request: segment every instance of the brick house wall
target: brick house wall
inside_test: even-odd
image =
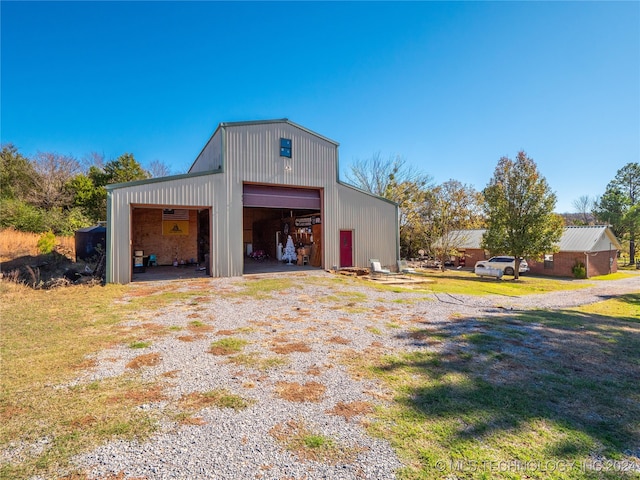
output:
[[[468,248],[463,250],[461,248],[460,251],[462,257],[457,257],[454,263],[456,268],[462,264],[463,267],[473,269],[477,261],[487,260],[484,249],[470,249]],[[461,263],[461,258],[465,259]]]
[[[602,251],[588,254],[588,259],[586,253],[574,252],[560,252],[553,255],[553,262],[536,261],[527,259],[528,264],[530,268],[530,273],[542,275],[569,277],[574,277],[572,270],[576,263],[581,262],[588,266],[587,277],[599,276],[617,272],[617,264],[616,259],[617,253],[616,249],[611,251]],[[610,257],[613,261],[610,266]]]

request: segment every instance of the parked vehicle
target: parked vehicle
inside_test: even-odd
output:
[[[505,275],[514,275],[515,271],[515,258],[512,256],[495,256],[487,260],[481,261],[476,263],[476,268],[481,264],[485,267],[501,270]],[[529,266],[525,259],[521,259],[519,269],[519,274],[527,273],[529,270]]]

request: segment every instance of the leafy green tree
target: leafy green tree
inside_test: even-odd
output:
[[[17,230],[37,233],[41,233],[48,230],[46,222],[46,211],[30,204],[23,200],[15,198],[0,198],[0,228],[13,228]]]
[[[26,195],[32,191],[34,187],[33,180],[35,173],[32,165],[28,158],[24,157],[13,144],[3,144],[0,153],[0,198],[9,199],[24,199]]]
[[[635,237],[640,228],[638,220],[638,207],[640,203],[640,163],[629,163],[617,171],[615,178],[608,184],[605,192],[597,203],[595,210],[595,214],[598,219],[610,225],[615,235],[620,239],[628,238],[629,244],[630,263],[635,263]]]
[[[426,244],[429,232],[424,221],[425,202],[428,192],[423,185],[414,181],[406,181],[398,184],[392,183],[386,193],[387,197],[399,204],[399,228],[401,257],[409,258],[417,256],[417,251],[421,249]]]
[[[551,190],[545,178],[541,176],[533,159],[529,158],[524,151],[519,151],[515,161],[505,157],[501,158],[488,185],[483,191],[487,230],[483,238],[483,247],[493,254],[513,255],[515,259],[515,279],[519,279],[519,268],[522,257],[539,258],[546,253],[557,251],[557,245],[563,232],[564,223],[561,217],[553,213],[556,203],[556,196]]]
[[[430,226],[432,236],[431,251],[440,262],[443,270],[445,262],[452,256],[459,256],[457,248],[464,239],[460,237],[460,230],[479,228],[484,224],[482,212],[482,195],[471,186],[466,185],[452,179],[432,189],[429,199],[430,204],[429,208],[430,212],[429,219],[426,223]]]
[[[125,153],[115,160],[112,160],[106,163],[104,167],[104,173],[106,182],[103,186],[107,184],[121,183],[150,178],[150,174],[136,161],[133,155],[129,153]]]
[[[106,220],[106,185],[146,179],[150,177],[149,173],[137,162],[132,154],[126,153],[115,159],[102,164],[102,159],[94,155],[93,163],[88,169],[87,173],[77,175],[67,183],[67,187],[73,194],[73,205],[81,209],[84,215],[94,222]]]

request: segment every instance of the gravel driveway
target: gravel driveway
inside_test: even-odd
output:
[[[142,350],[120,347],[99,353],[96,366],[77,380],[83,382],[123,374],[129,361],[142,353],[160,353],[161,363],[143,369],[144,378],[163,381],[166,393],[174,402],[188,393],[223,389],[255,402],[245,409],[205,408],[197,412],[202,424],[190,425],[164,420],[159,431],[144,443],[119,441],[107,444],[74,459],[76,465],[94,479],[116,474],[120,478],[176,479],[362,479],[390,479],[402,464],[386,441],[366,435],[362,415],[349,418],[336,414],[336,405],[362,401],[374,405],[386,400],[381,386],[367,379],[353,378],[339,360],[340,354],[348,351],[389,353],[395,351],[427,347],[416,344],[408,333],[416,321],[432,323],[446,322],[453,316],[473,319],[489,315],[507,315],[511,309],[547,308],[554,309],[595,302],[613,295],[640,291],[640,274],[624,280],[585,282],[594,285],[586,289],[527,296],[472,296],[383,292],[356,283],[346,291],[321,280],[327,273],[315,273],[315,281],[308,282],[302,276],[297,287],[271,294],[270,298],[257,300],[232,295],[246,279],[211,279],[203,291],[203,282],[171,283],[181,289],[199,288],[204,293],[197,301],[176,303],[149,316],[128,320],[132,325],[147,321],[173,328],[170,334],[153,340],[152,345]],[[330,438],[346,452],[355,452],[352,456],[321,462],[305,459],[285,449],[273,434],[274,429],[292,424],[304,424],[310,431]],[[282,358],[287,364],[261,369],[230,363],[229,357],[209,353],[212,342],[230,336],[248,341],[242,353],[260,358]],[[278,392],[283,382],[322,385],[326,389],[316,401],[292,401],[283,399]],[[185,338],[185,330],[193,320],[212,326],[210,330],[192,338]],[[305,344],[310,350],[275,353],[277,345]],[[137,407],[153,411],[167,408],[169,401]],[[149,284],[139,284],[130,288],[149,288]]]

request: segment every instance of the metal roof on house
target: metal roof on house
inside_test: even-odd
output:
[[[472,229],[468,230],[455,230],[451,232],[449,237],[452,241],[450,243],[455,243],[457,249],[481,249],[482,236],[486,231],[486,229]]]
[[[596,248],[604,242],[610,244],[612,248],[619,250],[622,248],[620,244],[611,231],[607,226],[602,225],[598,226],[570,226],[566,227],[559,243],[559,250],[567,252],[589,252],[602,250],[602,248]]]
[[[604,225],[598,225],[594,226],[566,226],[558,245],[561,252],[589,252],[606,250],[611,249],[621,250],[622,246],[613,234],[610,228]],[[481,249],[482,236],[487,229],[476,229],[474,230],[459,230],[451,232],[451,238],[460,240],[456,242],[456,249]]]

